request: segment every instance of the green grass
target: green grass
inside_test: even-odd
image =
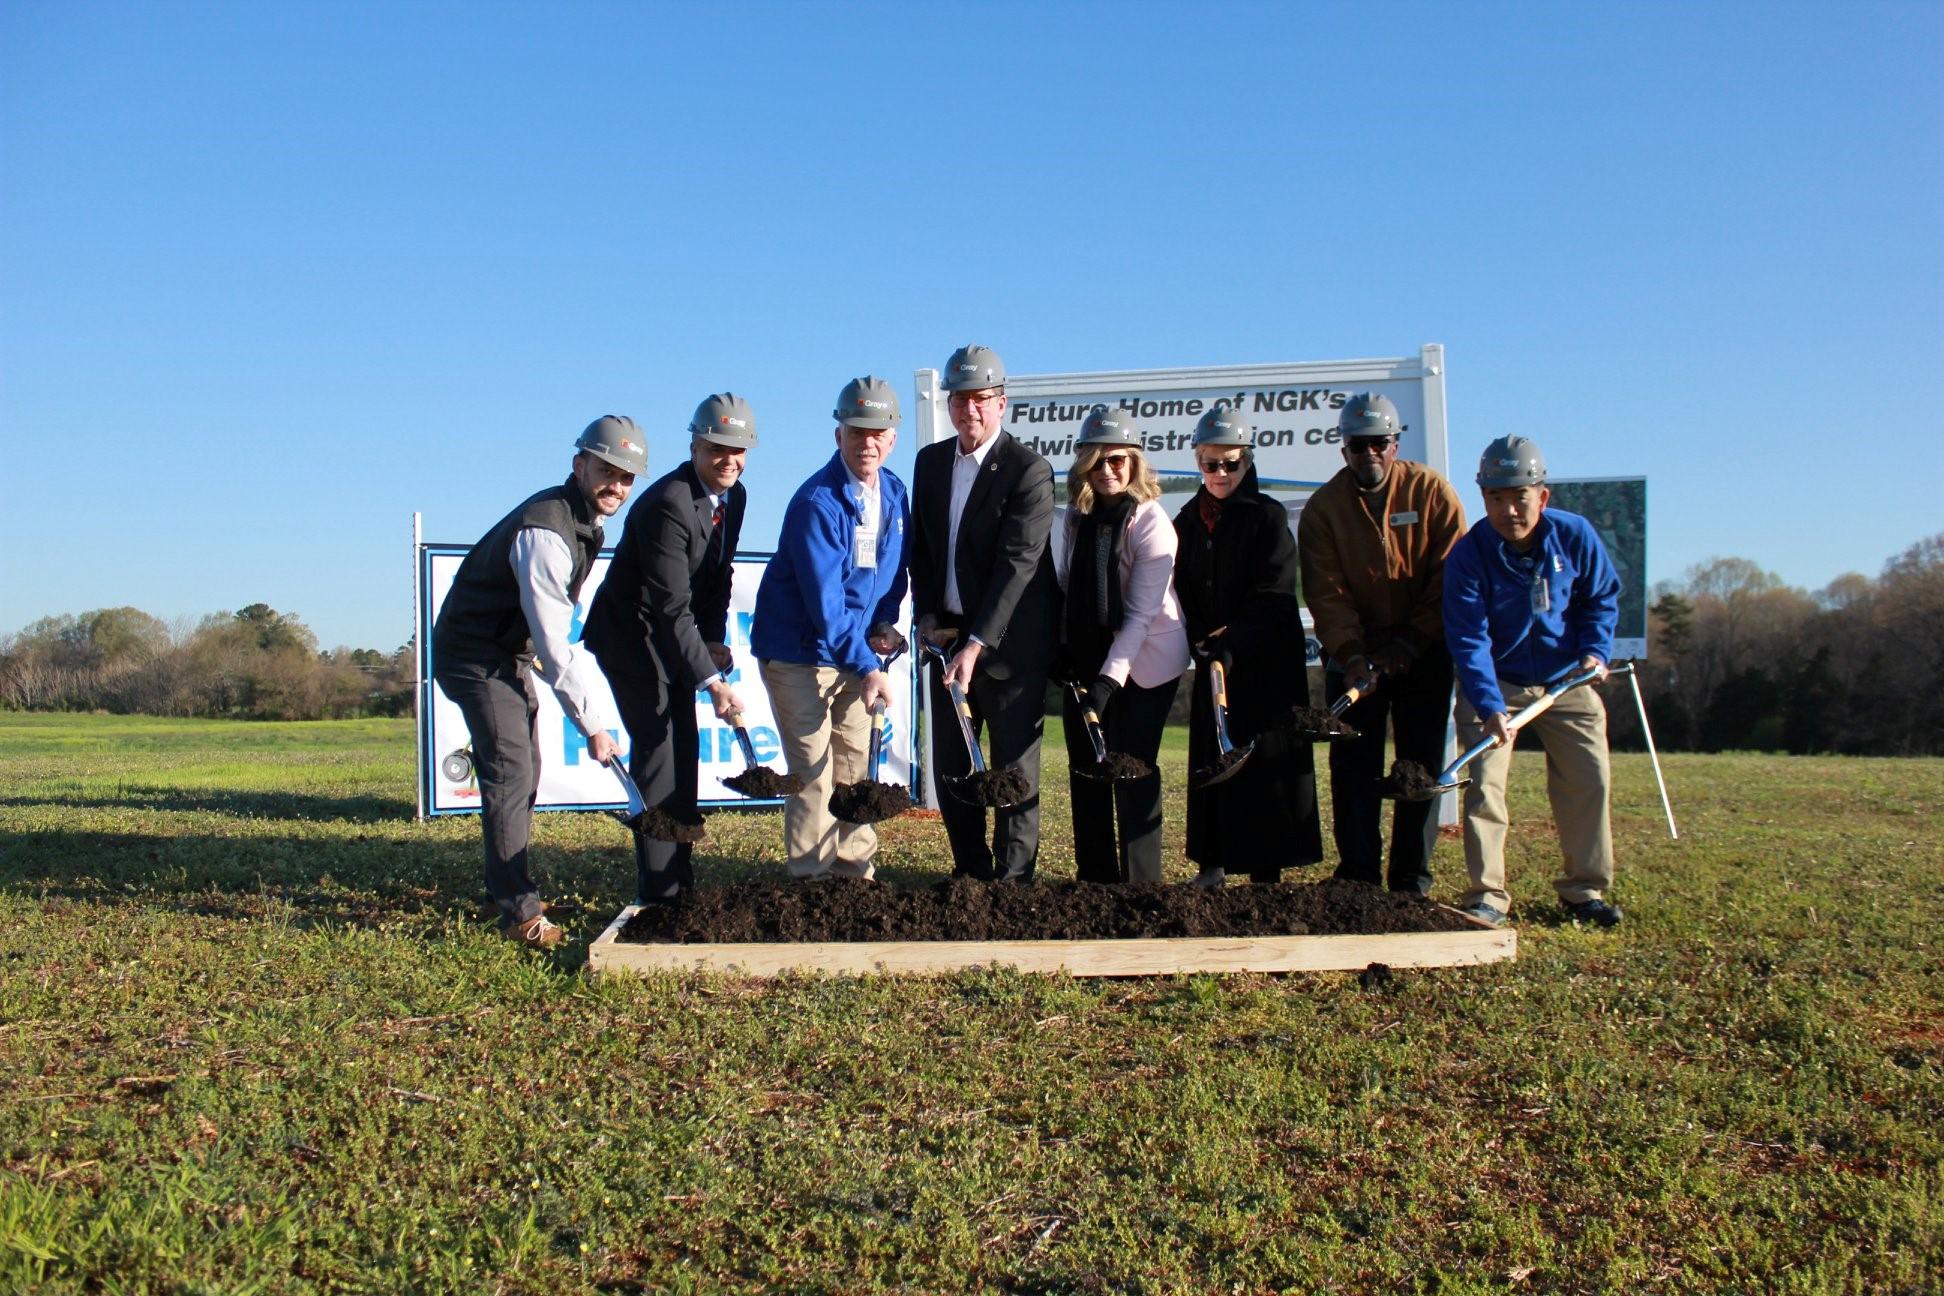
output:
[[[515,949],[476,918],[478,826],[465,818],[413,824],[408,723],[249,724],[0,714],[0,1290],[15,1291],[1592,1292],[1924,1292],[1944,1285],[1944,1013],[1939,980],[1944,762],[1678,756],[1666,761],[1684,837],[1669,842],[1645,758],[1615,759],[1621,930],[1598,934],[1550,924],[1555,857],[1536,752],[1515,763],[1510,873],[1523,921],[1517,964],[1401,975],[1375,991],[1344,975],[1091,982],[990,973],[935,980],[586,979],[585,945],[633,890],[624,833],[599,816],[541,816],[536,851],[552,897],[578,900],[571,947],[553,959]],[[718,815],[704,878],[752,877],[780,867],[775,815]],[[940,826],[906,818],[885,829],[885,873],[912,879],[947,867]],[[1064,797],[1049,795],[1045,875],[1072,875]],[[1463,859],[1450,841],[1435,861],[1442,896],[1458,894]]]

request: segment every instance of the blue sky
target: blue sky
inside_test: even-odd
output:
[[[774,5],[100,4],[19,0],[0,12],[0,635],[43,615],[131,603],[171,619],[264,602],[304,618],[326,643],[393,648],[410,634],[410,513],[424,512],[428,539],[470,541],[522,496],[565,475],[573,435],[598,413],[627,412],[648,428],[656,473],[675,463],[696,401],[726,387],[749,397],[761,423],[746,547],[768,547],[791,489],[829,454],[831,401],[847,377],[873,370],[910,396],[912,372],[980,339],[1022,373],[1402,355],[1444,343],[1455,475],[1500,432],[1536,435],[1560,475],[1650,477],[1652,580],[1716,554],[1743,556],[1812,590],[1944,528],[1944,89],[1944,7],[1937,5]]]

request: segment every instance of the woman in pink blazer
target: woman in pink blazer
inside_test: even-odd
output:
[[[1158,501],[1161,484],[1142,454],[1135,424],[1124,412],[1095,409],[1084,422],[1067,480],[1069,507],[1053,544],[1056,572],[1064,595],[1059,676],[1082,684],[1104,728],[1108,749],[1155,764],[1168,711],[1191,654],[1172,580],[1178,537]],[[1084,776],[1096,762],[1081,712],[1069,691],[1063,698],[1078,879],[1093,882],[1161,880],[1162,782],[1158,769],[1139,779],[1111,781]]]

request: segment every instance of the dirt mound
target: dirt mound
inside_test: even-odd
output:
[[[831,814],[842,821],[855,824],[874,824],[895,817],[912,806],[908,787],[867,780],[850,784],[837,784],[827,806]]]
[[[799,777],[787,774],[778,774],[766,767],[756,766],[739,775],[721,779],[723,785],[743,796],[756,799],[771,799],[793,795],[802,790],[803,784]]]
[[[1466,920],[1419,897],[1340,880],[1210,890],[1156,883],[1109,886],[1081,883],[1024,886],[953,878],[916,890],[851,879],[825,879],[811,883],[752,882],[698,889],[672,904],[646,907],[623,927],[619,939],[637,943],[786,943],[900,940],[1132,939],[1470,930]]]
[[[1390,774],[1379,783],[1380,796],[1393,798],[1418,799],[1433,792],[1438,786],[1435,776],[1422,764],[1406,760],[1394,761]]]

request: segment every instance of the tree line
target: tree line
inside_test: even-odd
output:
[[[121,607],[43,618],[0,642],[0,707],[11,710],[99,711],[177,716],[291,720],[410,714],[413,708],[413,651],[409,644],[388,655],[368,648],[320,651],[315,634],[295,617],[258,602],[231,613],[212,614],[193,625],[171,625],[138,608]]]
[[[1793,588],[1745,558],[1713,558],[1654,588],[1648,654],[1639,677],[1656,742],[1663,750],[1754,750],[1799,753],[1944,754],[1944,532],[1916,543],[1888,562],[1876,578],[1847,573],[1816,593]],[[369,649],[319,650],[315,636],[298,618],[257,603],[183,628],[129,606],[40,619],[0,643],[0,707],[15,710],[94,710],[180,716],[299,719],[412,713],[413,650],[409,643],[388,654]],[[1636,709],[1611,693],[1610,734],[1615,748],[1644,746]]]
[[[1901,755],[1944,754],[1944,532],[1919,541],[1887,563],[1875,579],[1851,572],[1813,593],[1793,588],[1744,558],[1714,558],[1690,568],[1681,581],[1658,584],[1650,610],[1649,656],[1640,673],[1655,742],[1661,749]],[[1610,736],[1615,747],[1642,746],[1633,706],[1611,705]]]

